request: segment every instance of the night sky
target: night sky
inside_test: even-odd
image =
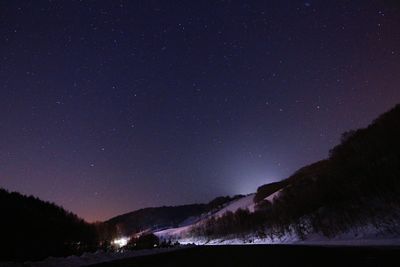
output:
[[[366,126],[377,116],[400,102],[400,5],[394,1],[97,1],[10,1],[0,1],[0,187],[33,195],[58,204],[90,221],[101,220],[142,207],[206,202],[217,196],[254,192],[259,185],[285,178],[300,167],[326,157],[330,149],[339,142],[341,133],[347,130]]]

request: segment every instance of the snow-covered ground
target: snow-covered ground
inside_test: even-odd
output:
[[[193,225],[190,225],[186,226],[174,228],[171,228],[160,231],[153,233],[161,239],[167,239],[176,240],[189,234],[190,230]]]
[[[211,217],[220,217],[227,212],[235,212],[240,209],[246,209],[250,211],[250,212],[254,212],[255,208],[255,204],[253,200],[255,195],[254,193],[253,193],[239,199],[231,201],[226,206],[219,210],[211,214],[204,215],[196,220],[195,218],[190,218],[191,224],[186,220],[184,224],[183,222],[180,227],[161,230],[153,233],[162,239],[179,240],[189,235],[190,230],[192,226],[196,224],[200,224],[204,222]],[[186,243],[196,243],[194,242],[183,242]]]
[[[341,234],[331,238],[325,237],[324,235],[316,233],[314,234],[309,234],[303,241],[296,234],[287,234],[283,236],[271,238],[272,237],[262,238],[258,237],[255,235],[250,235],[239,237],[233,236],[217,239],[211,239],[203,237],[192,237],[186,233],[177,231],[171,234],[172,240],[177,241],[182,244],[211,245],[238,245],[249,244],[247,245],[256,244],[280,244],[303,245],[337,245],[360,246],[400,246],[400,235],[395,235],[391,233],[384,232],[372,226],[364,226]]]
[[[292,244],[315,245],[396,245],[400,245],[400,236],[393,236],[393,234],[385,233],[378,229],[372,226],[368,226],[360,227],[334,237],[330,239],[321,234],[310,234],[303,240],[294,234],[287,234],[281,237],[268,238],[260,238],[255,235],[249,235],[240,238],[233,236],[222,239],[211,239],[204,237],[192,237],[190,231],[193,225],[202,223],[211,217],[219,217],[229,211],[234,212],[240,209],[247,209],[253,213],[255,209],[255,204],[253,201],[255,194],[251,194],[242,198],[232,201],[221,209],[198,220],[191,225],[186,223],[183,227],[172,228],[156,232],[154,233],[161,239],[176,241],[182,244],[211,245],[240,244]],[[266,197],[265,200],[272,202],[279,197],[282,189]]]
[[[21,267],[25,266],[36,267],[77,267],[106,262],[127,258],[163,253],[190,247],[191,246],[183,246],[185,247],[164,248],[141,250],[134,251],[116,252],[113,253],[109,252],[98,251],[94,253],[85,253],[80,256],[58,257],[50,257],[42,261],[38,262],[12,263],[0,263],[0,267]]]
[[[383,231],[371,225],[367,225],[365,226],[356,228],[341,234],[335,236],[331,238],[315,233],[308,235],[305,240],[298,240],[293,244],[318,245],[339,245],[362,246],[378,246],[383,245],[394,246],[392,245],[400,246],[400,235]]]
[[[187,232],[189,226],[170,229],[158,232],[161,237],[166,236],[171,237],[171,241],[177,241],[184,245],[192,244],[199,245],[246,245],[269,244],[303,245],[334,246],[400,246],[400,235],[396,236],[390,233],[386,233],[379,230],[372,226],[361,227],[336,236],[330,239],[320,234],[311,234],[307,236],[305,240],[301,240],[294,234],[287,234],[281,237],[269,238],[260,238],[254,235],[249,235],[241,237],[227,237],[223,239],[210,239],[203,237],[190,237]],[[40,262],[25,262],[24,264],[12,263],[5,264],[0,263],[0,267],[20,267],[24,266],[41,267],[76,267],[105,262],[126,258],[169,252],[178,249],[187,248],[192,246],[182,246],[184,247],[154,249],[146,250],[109,253],[100,251],[93,253],[86,253],[81,256],[71,256],[64,258],[56,258],[52,257]]]
[[[283,189],[281,189],[277,191],[265,198],[265,200],[269,201],[269,202],[273,203],[275,199],[279,197],[279,195],[282,190]]]
[[[229,211],[231,212],[235,212],[240,209],[247,209],[251,212],[254,212],[255,206],[255,204],[253,200],[255,195],[254,193],[233,201],[232,201],[226,206],[214,214],[215,217],[219,217]]]

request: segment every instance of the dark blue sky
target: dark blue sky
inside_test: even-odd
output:
[[[34,195],[57,203],[90,221],[106,218],[142,207],[207,201],[219,195],[253,192],[261,184],[283,179],[304,165],[326,157],[330,148],[339,142],[340,134],[347,130],[365,126],[378,115],[400,102],[400,9],[395,1],[15,1],[0,2],[0,187]]]

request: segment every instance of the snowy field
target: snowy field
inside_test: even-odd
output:
[[[364,227],[361,227],[336,236],[332,238],[328,238],[320,234],[309,234],[303,241],[296,234],[287,234],[281,237],[268,238],[260,238],[254,235],[248,235],[240,237],[233,236],[220,239],[210,239],[199,237],[190,237],[188,227],[182,228],[164,230],[156,233],[161,239],[171,239],[171,241],[176,241],[182,244],[211,245],[233,245],[270,244],[305,245],[332,245],[355,246],[400,246],[400,235],[395,236],[391,233],[382,232],[371,226]]]
[[[121,259],[130,258],[139,256],[152,255],[162,253],[171,252],[180,249],[188,248],[192,246],[181,246],[183,247],[165,248],[151,249],[134,251],[116,252],[112,253],[108,252],[98,251],[94,253],[85,253],[80,256],[58,257],[50,257],[45,260],[37,262],[13,263],[0,263],[0,267],[24,267],[28,266],[33,267],[76,267],[89,265],[106,262],[113,261]]]
[[[397,266],[393,263],[398,263],[398,256],[400,252],[400,247],[364,247],[322,246],[265,245],[221,245],[219,246],[198,246],[182,250],[178,250],[167,253],[156,254],[148,257],[136,257],[108,263],[99,264],[91,267],[112,267],[116,266],[123,267],[142,267],[171,266],[175,267],[202,266],[219,267],[224,266],[237,267],[262,266],[273,266],[277,267],[298,266],[318,267],[367,266],[372,267]]]
[[[139,256],[152,255],[174,251],[194,247],[191,244],[211,246],[236,245],[266,245],[270,244],[283,245],[304,245],[321,247],[322,246],[348,246],[355,247],[387,246],[400,247],[400,237],[394,238],[388,235],[373,233],[372,229],[364,229],[362,234],[360,230],[340,235],[332,239],[329,239],[320,235],[309,235],[306,240],[299,240],[299,238],[293,235],[287,235],[281,238],[272,239],[268,238],[263,239],[252,236],[248,236],[240,238],[235,238],[217,239],[209,240],[205,238],[176,238],[177,241],[186,246],[171,248],[164,248],[144,250],[109,253],[100,251],[93,253],[86,253],[81,256],[71,256],[63,258],[58,258],[50,257],[43,261],[38,262],[12,263],[0,263],[0,267],[20,267],[24,266],[41,267],[77,267],[107,262],[111,262],[117,260],[131,258]]]

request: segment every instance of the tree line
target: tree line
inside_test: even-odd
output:
[[[0,261],[13,261],[40,260],[50,256],[65,256],[75,254],[80,254],[86,251],[93,251],[108,243],[114,234],[114,230],[110,227],[102,223],[89,224],[74,214],[52,203],[43,201],[33,196],[26,196],[16,192],[9,192],[0,188],[0,212],[1,216],[0,223]]]

